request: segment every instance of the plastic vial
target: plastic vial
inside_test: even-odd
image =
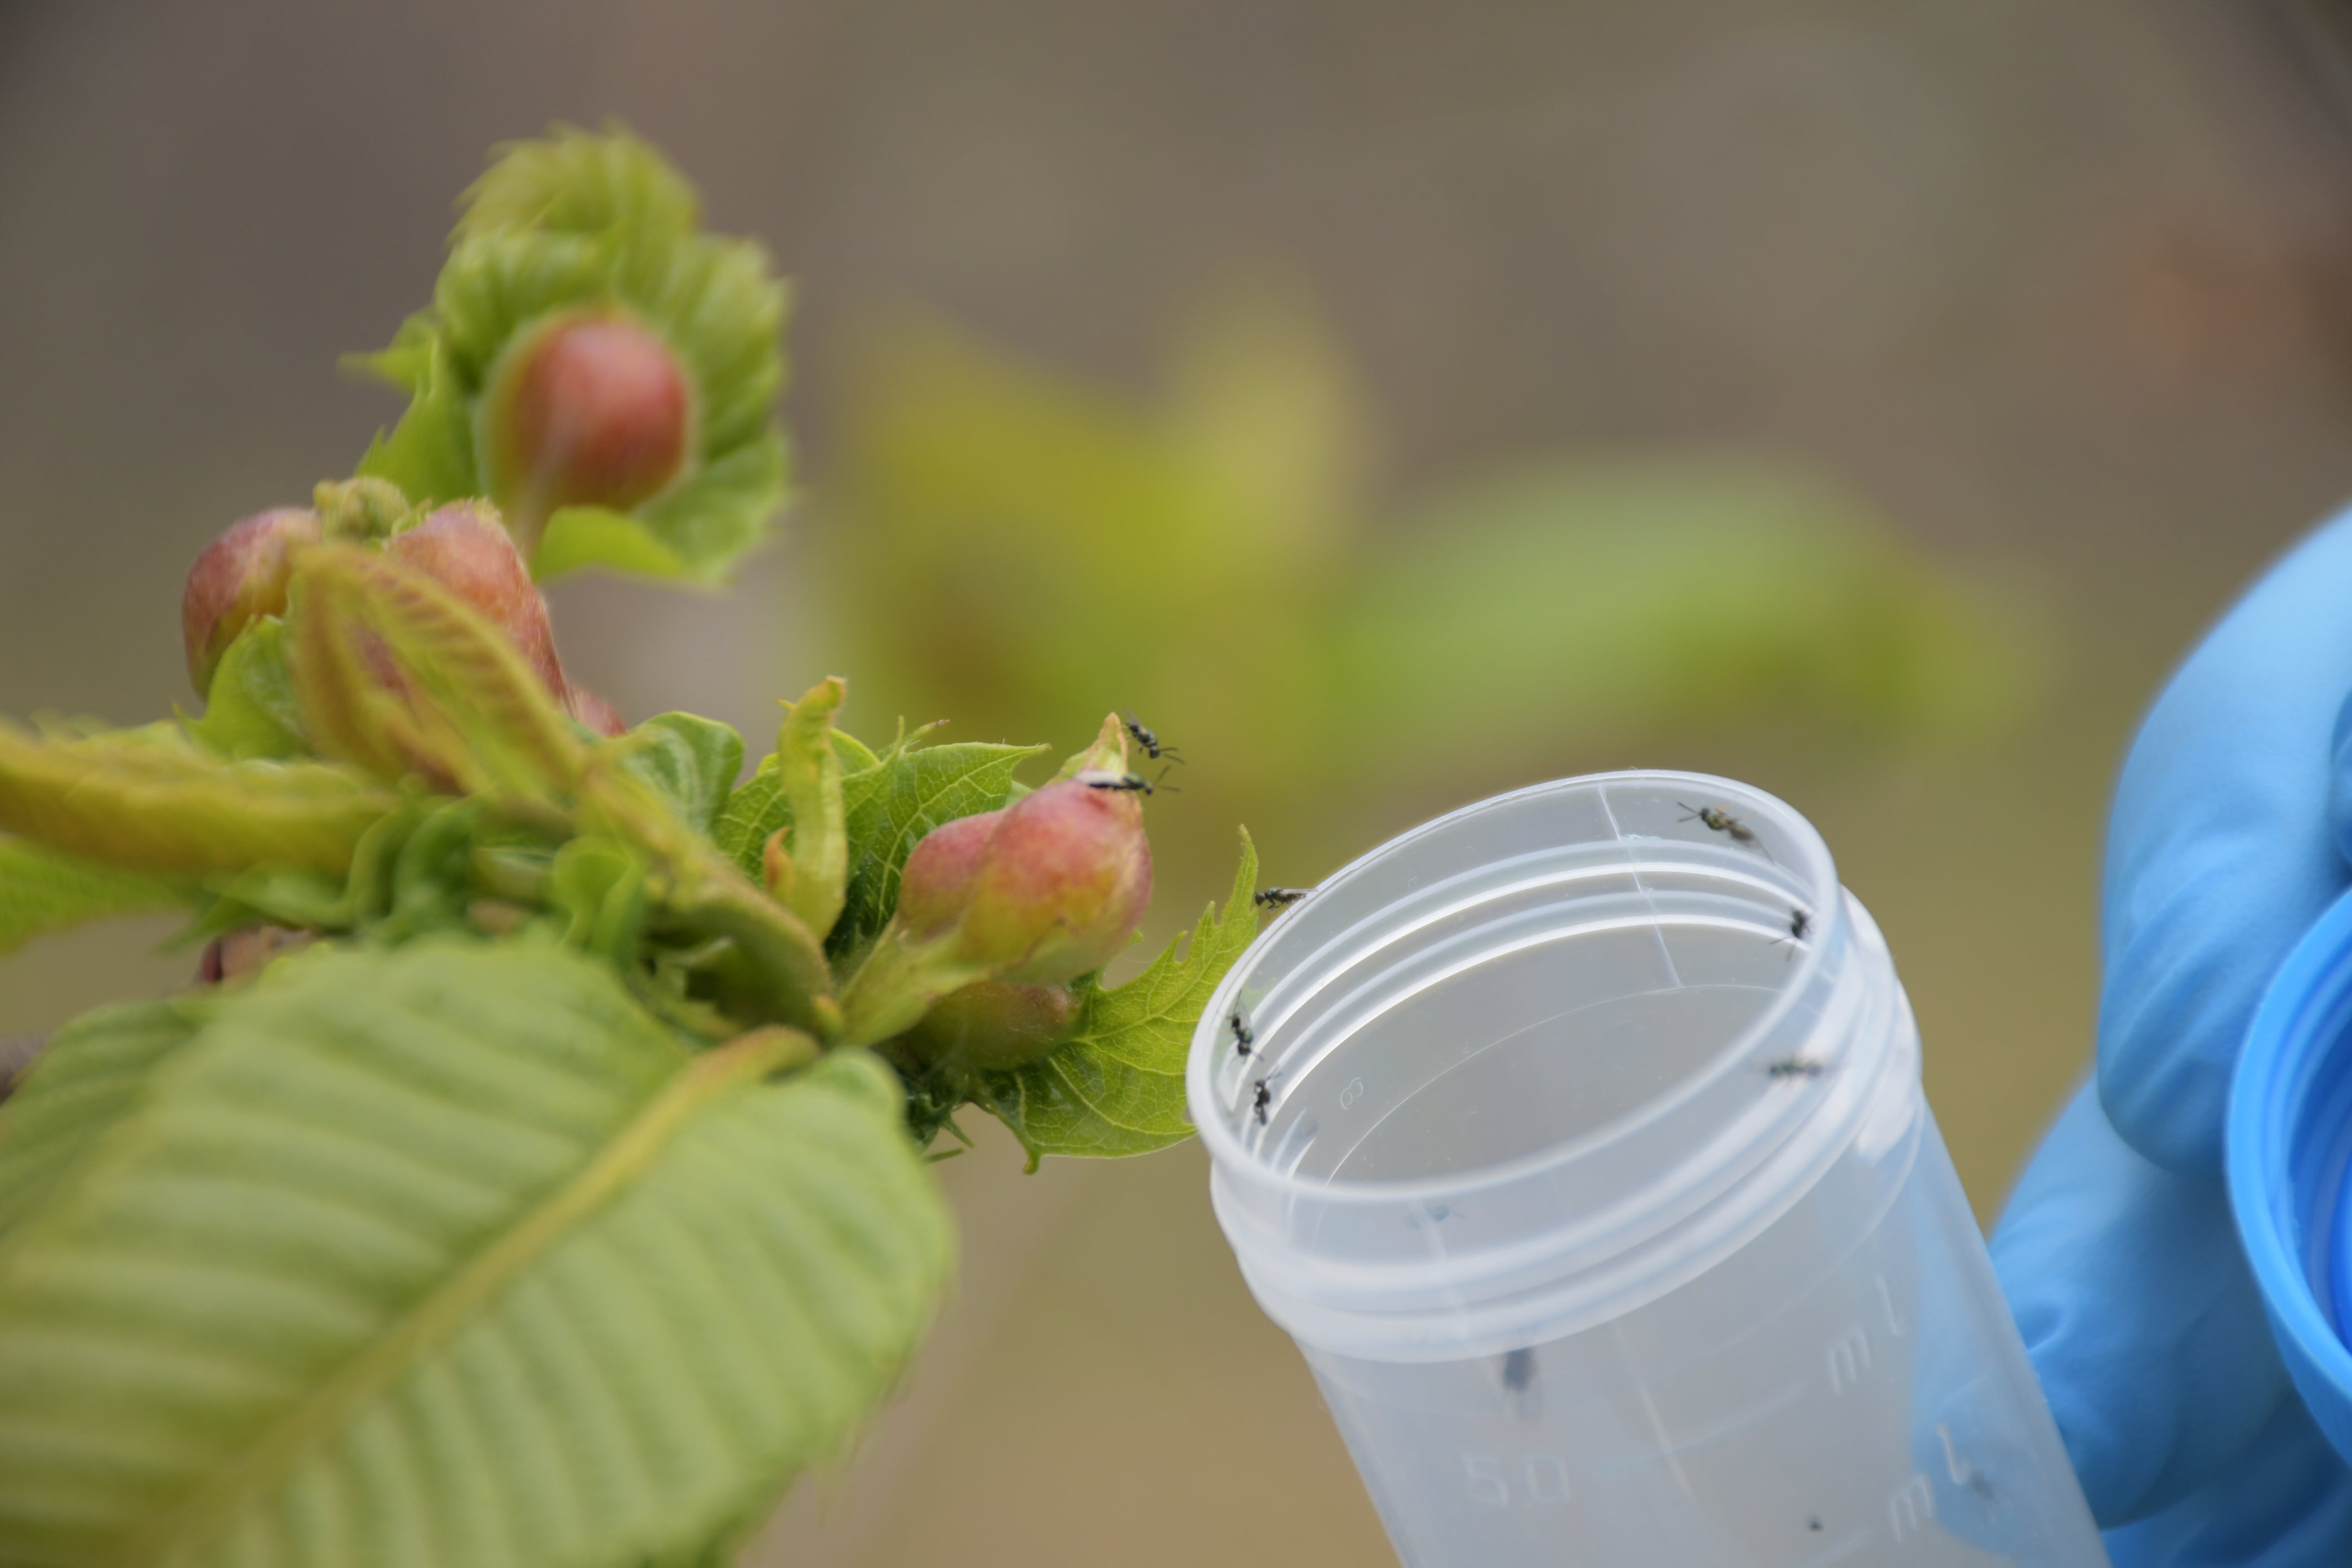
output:
[[[2106,1561],[1921,1089],[1916,1031],[1885,943],[1803,818],[1760,791],[1705,775],[1637,772],[1570,780],[1507,795],[1432,822],[1352,865],[1276,921],[1230,973],[1195,1036],[1187,1072],[1191,1109],[1212,1156],[1214,1209],[1256,1300],[1298,1342],[1407,1568],[1777,1568],[1831,1563],[2075,1567]],[[1241,1055],[1228,1020],[1238,1010],[1255,1043]]]

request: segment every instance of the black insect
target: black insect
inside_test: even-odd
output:
[[[1254,895],[1254,902],[1259,910],[1281,910],[1304,899],[1311,892],[1311,889],[1279,887],[1269,887],[1257,890]]]
[[[1790,911],[1786,936],[1775,939],[1771,945],[1779,945],[1784,942],[1792,944],[1790,958],[1794,956],[1795,947],[1803,944],[1811,932],[1813,916],[1811,911],[1797,907]]]
[[[1254,1032],[1244,1020],[1239,1009],[1235,1009],[1229,1016],[1228,1024],[1234,1037],[1236,1054],[1244,1058],[1250,1055],[1255,1043]]]
[[[1272,1100],[1269,1084],[1275,1074],[1269,1074],[1254,1081],[1253,1108],[1257,1123],[1261,1126],[1268,1125],[1268,1115]]]
[[[1792,1056],[1771,1062],[1766,1068],[1769,1077],[1777,1080],[1821,1078],[1828,1069],[1828,1064],[1818,1059],[1801,1056]]]
[[[1824,1527],[1818,1516],[1809,1517],[1808,1523],[1809,1530],[1813,1532],[1820,1532],[1823,1531]]]
[[[1688,815],[1679,820],[1698,820],[1709,830],[1722,833],[1742,846],[1761,849],[1762,846],[1757,836],[1741,818],[1720,807],[1708,805],[1695,806],[1677,801]]]
[[[1155,732],[1144,724],[1135,713],[1129,711],[1123,713],[1122,720],[1126,731],[1145,752],[1150,760],[1157,761],[1164,758],[1180,763],[1184,760],[1175,747],[1162,743]]]
[[[1503,1358],[1501,1378],[1505,1391],[1516,1394],[1526,1393],[1536,1382],[1538,1368],[1535,1349],[1523,1347],[1508,1351]]]
[[[1166,768],[1156,781],[1133,773],[1116,773],[1106,770],[1086,769],[1075,774],[1076,781],[1093,789],[1114,793],[1139,793],[1148,796],[1163,790],[1169,793],[1182,793],[1177,786],[1165,784]]]

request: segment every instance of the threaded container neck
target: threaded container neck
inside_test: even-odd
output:
[[[1895,1144],[1917,1118],[1917,1042],[1884,943],[1866,914],[1841,891],[1827,847],[1802,816],[1762,791],[1705,774],[1627,773],[1562,781],[1497,797],[1431,822],[1348,867],[1274,924],[1228,975],[1196,1033],[1188,1066],[1189,1107],[1213,1160],[1213,1204],[1251,1288],[1268,1314],[1304,1342],[1370,1360],[1422,1361],[1494,1352],[1606,1321],[1705,1271],[1787,1211],[1857,1137]],[[1246,1055],[1236,1046],[1235,1016],[1253,1037]]]

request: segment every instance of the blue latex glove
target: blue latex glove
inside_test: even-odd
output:
[[[2326,525],[2273,569],[2207,637],[2158,700],[2132,749],[2116,791],[2103,894],[2105,968],[2096,1077],[2064,1110],[2023,1177],[1992,1242],[1994,1262],[2116,1566],[2341,1568],[2352,1563],[2352,1470],[2326,1445],[2285,1379],[2220,1187],[2224,1111],[2231,1067],[2262,992],[2289,950],[2352,878],[2352,513]]]

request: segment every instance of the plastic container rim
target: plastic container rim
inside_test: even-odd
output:
[[[1464,820],[1538,796],[1634,784],[1688,785],[1697,794],[1732,794],[1770,807],[1801,863],[1777,861],[1795,875],[1817,917],[1845,923],[1844,898],[1827,844],[1805,816],[1778,796],[1755,786],[1720,776],[1678,770],[1628,769],[1549,781],[1483,798],[1436,816],[1361,855],[1317,885],[1315,898],[1330,896],[1371,867]],[[1580,1158],[1595,1146],[1595,1134],[1581,1135],[1514,1160],[1433,1177],[1396,1180],[1305,1179],[1265,1163],[1222,1117],[1195,1113],[1195,1125],[1214,1167],[1225,1176],[1327,1204],[1389,1204],[1448,1200],[1534,1175],[1548,1167]],[[1594,1132],[1613,1139],[1666,1113],[1742,1065],[1757,1040],[1776,1029],[1803,996],[1828,944],[1808,943],[1773,1002],[1723,1044],[1710,1068],[1689,1077],[1627,1119]],[[1224,1018],[1263,955],[1270,927],[1223,978],[1199,1023],[1186,1068],[1188,1100],[1202,1110],[1216,1104],[1212,1073]]]

